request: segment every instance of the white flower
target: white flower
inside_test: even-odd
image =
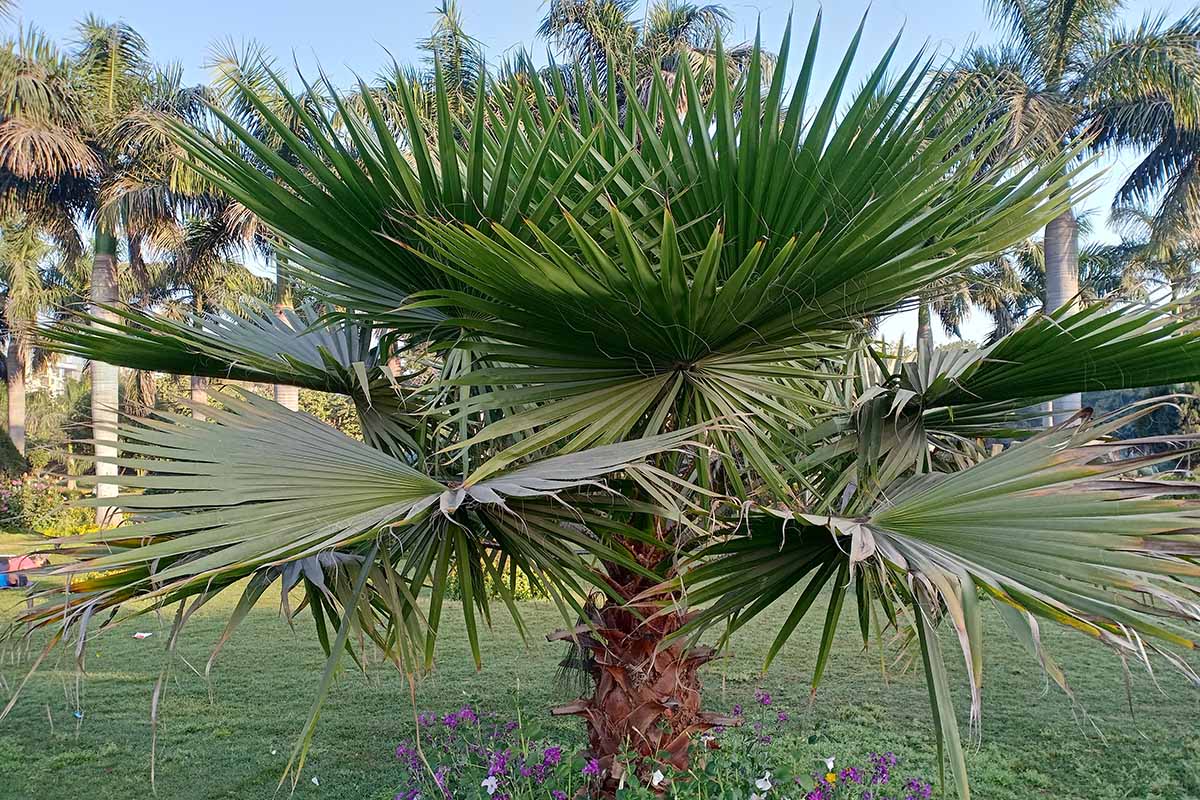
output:
[[[498,785],[498,779],[494,776],[489,776],[483,780],[480,785],[487,790],[489,796],[494,794]]]
[[[664,781],[665,777],[661,770],[656,769],[651,777],[651,781],[652,787],[657,787]]]
[[[824,764],[825,762],[827,772],[832,772],[834,769],[835,757],[829,757],[824,759]]]
[[[772,788],[771,773],[767,770],[761,779],[756,780],[755,787],[765,792],[770,790]]]
[[[750,800],[767,800],[766,795],[762,795],[752,792],[750,795]]]

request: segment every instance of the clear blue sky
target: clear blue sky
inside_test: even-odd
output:
[[[161,0],[19,0],[18,13],[23,21],[35,24],[60,43],[70,43],[76,22],[89,12],[105,20],[125,20],[149,40],[155,60],[180,62],[189,80],[198,82],[207,78],[204,66],[213,43],[223,40],[258,40],[285,65],[294,60],[309,74],[318,62],[337,84],[347,84],[355,74],[370,77],[393,56],[403,63],[419,58],[413,43],[429,31],[434,0],[205,0],[190,3]],[[843,0],[824,6],[821,55],[818,64],[818,79],[831,73],[864,14],[870,5],[857,71],[862,76],[897,34],[902,32],[901,56],[912,57],[924,45],[948,56],[974,42],[987,43],[996,39],[985,11],[985,0]],[[546,7],[546,0],[459,0],[469,31],[486,45],[490,58],[498,58],[511,48],[525,46],[539,57],[545,50],[533,35]],[[795,14],[792,64],[796,64],[819,4],[764,0],[758,3],[725,2],[735,18],[733,40],[751,39],[760,20],[765,47],[776,48],[790,10]],[[1102,223],[1113,192],[1135,160],[1132,154],[1107,161],[1108,176],[1085,206],[1097,210],[1095,238],[1115,239]],[[1132,23],[1151,10],[1174,16],[1188,4],[1128,2],[1123,15]],[[916,323],[903,314],[888,322],[884,330],[891,339],[904,332],[910,341]],[[973,320],[963,332],[969,338],[980,338],[987,331],[981,320]]]

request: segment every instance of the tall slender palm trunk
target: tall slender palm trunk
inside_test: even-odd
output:
[[[8,434],[13,444],[23,456],[26,452],[26,395],[25,372],[25,355],[20,336],[11,331],[6,357],[7,418]]]
[[[148,414],[154,411],[157,405],[157,385],[154,371],[140,370],[137,373],[139,402],[142,407],[141,413]]]
[[[208,405],[208,379],[202,376],[192,375],[189,379],[190,399],[193,405],[192,414],[196,420],[203,421],[208,419],[201,409]],[[205,303],[199,291],[193,289],[193,303],[194,311],[199,315],[205,311]]]
[[[653,770],[684,771],[690,767],[692,742],[695,734],[719,725],[735,725],[738,720],[702,710],[699,668],[717,655],[709,646],[689,647],[681,639],[667,643],[668,637],[686,623],[688,615],[674,611],[663,601],[640,597],[658,582],[611,563],[607,567],[608,583],[620,601],[610,600],[592,610],[591,619],[571,631],[555,632],[549,639],[574,640],[583,654],[583,668],[591,674],[592,694],[551,710],[554,715],[576,715],[584,719],[588,740],[587,758],[597,761],[593,796],[613,797],[627,771],[634,770],[643,785],[649,785]],[[662,553],[634,543],[629,549],[640,556],[657,559]],[[632,764],[622,759],[623,755],[635,758]]]
[[[288,316],[286,312],[291,308],[291,293],[286,278],[279,269],[276,255],[276,301],[275,310],[278,317],[287,324]],[[276,402],[293,411],[299,410],[299,388],[295,386],[276,384],[274,388],[274,398]]]
[[[200,409],[208,405],[208,382],[206,378],[194,375],[190,377],[190,399],[194,406],[192,412],[195,419],[202,421],[208,418]]]
[[[119,397],[119,372],[116,366],[93,361],[91,365],[91,407],[95,453],[98,459],[115,459],[117,455],[116,432]],[[90,313],[101,320],[116,322],[115,314],[101,307],[101,304],[113,305],[118,299],[116,265],[116,239],[110,231],[97,228],[95,235],[95,254],[92,271],[90,293],[93,306]],[[98,479],[95,490],[96,498],[107,498],[116,496],[118,488],[115,484],[103,482],[103,477],[117,475],[117,464],[96,461],[95,472]],[[118,522],[115,509],[99,505],[96,509],[97,525],[106,526]]]
[[[932,316],[929,301],[922,299],[918,307],[917,345],[927,352],[932,352],[934,345],[931,317]]]
[[[1078,238],[1078,224],[1072,211],[1069,209],[1046,225],[1044,237],[1045,277],[1044,312],[1051,312],[1069,303],[1074,302],[1079,291]],[[1074,415],[1081,407],[1081,394],[1075,393],[1053,400],[1051,420],[1059,424]]]

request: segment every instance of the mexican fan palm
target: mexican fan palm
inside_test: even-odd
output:
[[[865,636],[876,624],[905,631],[922,656],[939,734],[964,797],[968,792],[939,627],[956,632],[979,714],[983,603],[993,601],[1058,682],[1066,682],[1038,642],[1039,623],[1062,622],[1135,659],[1160,658],[1184,670],[1199,614],[1193,484],[1126,480],[1124,474],[1154,465],[1110,439],[1120,417],[1039,433],[993,457],[989,439],[1030,436],[1022,410],[1043,399],[1083,389],[1154,385],[1196,377],[1200,339],[1167,309],[1086,308],[1033,319],[987,349],[939,351],[899,364],[876,353],[864,333],[869,319],[1021,241],[1070,206],[1071,148],[1037,166],[1011,161],[1002,128],[929,81],[923,60],[897,64],[889,48],[857,92],[847,92],[857,35],[822,95],[810,90],[819,39],[815,28],[787,90],[788,37],[770,78],[751,57],[743,79],[731,81],[718,39],[711,98],[689,66],[671,84],[654,72],[644,96],[578,65],[509,94],[480,91],[466,116],[455,115],[439,82],[432,121],[418,109],[406,80],[396,84],[407,132],[401,139],[366,91],[360,113],[333,91],[330,111],[289,101],[304,138],[249,92],[273,132],[295,146],[296,164],[227,115],[228,138],[178,125],[174,131],[211,180],[277,232],[292,279],[324,299],[280,321],[268,308],[174,320],[114,306],[118,319],[45,332],[61,351],[161,371],[304,387],[349,395],[361,414],[361,442],[238,388],[216,392],[206,421],[171,414],[121,423],[125,525],[63,542],[69,586],[43,592],[21,622],[80,649],[110,615],[175,604],[178,629],[195,608],[232,586],[243,593],[221,643],[272,583],[302,592],[329,660],[289,770],[298,775],[323,699],[352,640],[371,640],[408,674],[430,666],[453,584],[475,662],[480,663],[479,628],[496,611],[484,587],[489,581],[525,633],[504,576],[522,571],[562,609],[565,626],[552,636],[574,643],[591,691],[554,711],[583,718],[599,793],[611,794],[627,774],[687,768],[696,734],[728,720],[703,708],[700,667],[718,652],[697,640],[711,625],[741,626],[778,599],[791,607],[770,658],[810,612],[825,616],[813,684],[818,685],[849,593]],[[385,361],[400,347],[413,372],[396,375]]]

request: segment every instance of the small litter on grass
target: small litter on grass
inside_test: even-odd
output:
[[[132,638],[140,640],[145,639],[153,635],[153,632],[137,632],[133,634]]]
[[[84,715],[82,711],[80,710],[76,710],[73,712],[73,716],[77,719],[82,719]]]
[[[319,786],[320,784],[317,776],[313,776],[315,777],[312,777],[311,781],[314,786]]]

